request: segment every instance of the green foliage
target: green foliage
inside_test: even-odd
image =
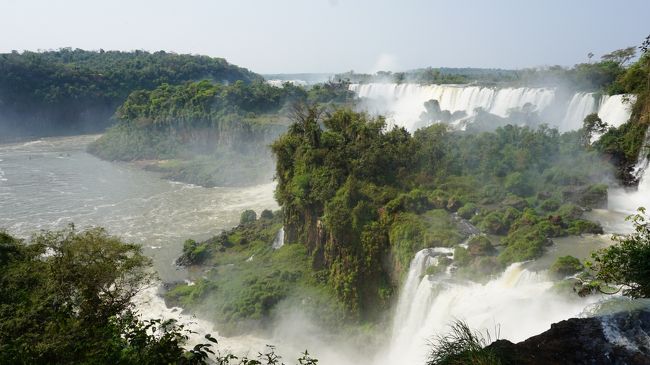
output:
[[[542,255],[544,247],[549,244],[549,240],[543,231],[537,225],[524,225],[512,231],[504,238],[503,243],[507,246],[499,255],[499,261],[504,265],[516,262],[531,260],[539,257]]]
[[[353,97],[349,92],[343,93],[340,85],[329,84],[323,87],[326,92],[315,86],[308,90],[289,84],[279,87],[274,87],[264,82],[247,83],[240,81],[229,84],[218,84],[206,80],[199,82],[190,82],[179,85],[163,84],[152,90],[139,90],[131,93],[115,114],[119,122],[96,141],[89,146],[88,151],[104,159],[125,161],[144,160],[156,160],[146,164],[146,168],[163,173],[166,178],[207,186],[240,185],[268,182],[272,177],[272,161],[268,148],[270,142],[286,129],[286,115],[290,113],[289,106],[307,103],[333,104],[350,102]],[[312,93],[320,93],[312,102]]]
[[[490,255],[497,254],[485,237],[472,246],[473,253],[466,261],[460,249],[458,258],[473,278],[477,272],[485,276],[512,262],[532,259],[541,255],[550,237],[598,231],[599,226],[580,219],[584,210],[578,204],[588,207],[597,206],[607,194],[606,185],[592,185],[602,179],[602,170],[607,166],[595,153],[580,146],[578,133],[561,134],[544,126],[535,129],[508,125],[487,133],[450,132],[445,126],[435,125],[418,130],[412,137],[402,129],[386,129],[384,120],[346,110],[323,114],[318,109],[308,109],[303,112],[272,147],[276,157],[277,199],[285,215],[284,222],[288,242],[301,243],[308,247],[314,267],[328,271],[330,284],[353,312],[367,313],[382,301],[380,294],[396,284],[405,272],[414,253],[423,248],[440,246],[453,247],[469,235],[449,213],[457,211],[459,217],[468,219],[484,232],[507,236],[503,240],[506,246],[498,260]],[[557,212],[550,217],[535,210],[539,204],[547,212]],[[560,206],[558,202],[565,200],[576,204]]]
[[[594,134],[599,135],[605,133],[607,130],[607,123],[603,122],[600,118],[597,113],[593,113],[588,115],[584,118],[583,125],[581,130],[583,134],[583,146],[590,146],[592,137]]]
[[[458,210],[458,215],[465,219],[471,219],[477,211],[478,208],[476,204],[472,203],[468,203]]]
[[[636,179],[631,173],[633,167],[639,159],[639,153],[644,142],[644,137],[650,123],[650,54],[647,49],[645,42],[640,48],[642,53],[638,60],[626,69],[624,73],[620,74],[611,88],[612,93],[629,93],[634,95],[636,99],[631,106],[631,114],[630,121],[616,128],[611,128],[593,145],[596,149],[610,157],[616,163],[618,177],[625,185],[632,185],[636,183]],[[616,58],[623,63],[627,62],[629,54],[629,48],[612,53],[612,57]]]
[[[151,91],[140,90],[132,93],[119,108],[116,113],[119,123],[89,147],[89,151],[103,158],[113,160],[165,159],[187,157],[195,154],[210,155],[222,154],[224,150],[244,155],[256,152],[265,152],[265,145],[285,129],[282,119],[276,114],[285,103],[289,102],[292,94],[287,89],[274,87],[262,82],[247,84],[240,81],[229,85],[214,84],[206,81],[173,85],[164,84]]]
[[[243,225],[251,223],[256,221],[257,219],[257,215],[255,211],[253,210],[246,210],[241,213],[240,218],[240,224]]]
[[[650,298],[650,226],[648,222],[648,218],[645,214],[645,209],[639,207],[639,213],[627,218],[634,224],[634,232],[628,235],[614,237],[616,244],[596,252],[592,256],[593,262],[587,262],[588,267],[594,272],[594,276],[597,281],[606,285],[615,285],[624,295],[636,298]]]
[[[584,267],[580,261],[580,260],[572,256],[560,256],[556,260],[549,269],[549,274],[558,279],[564,278],[564,277],[576,274],[584,269]]]
[[[142,255],[140,246],[124,243],[99,228],[78,232],[72,226],[64,230],[37,234],[27,243],[0,232],[0,364],[99,364],[108,363],[131,364],[205,364],[210,344],[200,344],[188,353],[183,347],[188,338],[188,331],[171,321],[164,322],[157,320],[141,321],[133,311],[132,299],[142,287],[151,283],[150,260]]]
[[[479,236],[475,236],[470,239],[468,243],[468,252],[473,256],[483,256],[495,254],[495,250],[490,240],[485,236],[481,235]]]
[[[302,245],[286,244],[278,250],[272,249],[272,244],[281,226],[282,216],[281,212],[275,212],[272,218],[260,219],[241,225],[205,241],[196,244],[197,247],[205,247],[206,255],[202,263],[208,270],[202,272],[202,277],[191,284],[178,284],[165,293],[165,298],[169,303],[193,310],[219,324],[220,333],[233,335],[256,330],[261,330],[272,324],[280,302],[299,305],[307,314],[314,314],[314,318],[320,318],[323,326],[334,327],[341,326],[347,317],[333,292],[327,285],[327,277],[323,279],[321,273],[310,268],[306,247]]]
[[[180,265],[195,265],[200,264],[208,257],[210,248],[206,244],[199,243],[191,239],[184,241],[182,255],[175,262]]]
[[[459,246],[457,246],[454,251],[454,262],[460,267],[468,265],[471,261],[471,257],[468,250],[466,248]]]
[[[125,101],[130,93],[136,90],[155,88],[163,84],[176,84],[203,79],[226,83],[263,81],[262,77],[247,70],[230,64],[223,59],[204,56],[182,55],[161,51],[153,53],[142,51],[124,52],[116,51],[100,52],[63,48],[55,51],[11,53],[0,54],[0,98],[3,102],[2,116],[9,121],[21,121],[10,127],[18,128],[23,133],[46,135],[52,133],[77,133],[93,131],[100,131],[110,124],[110,119],[118,105]]]
[[[540,204],[540,208],[545,211],[547,212],[551,212],[555,211],[560,208],[561,202],[557,199],[551,198],[546,200],[545,200]]]
[[[530,184],[529,184],[525,175],[519,172],[514,172],[505,177],[504,187],[510,192],[521,196],[525,196],[529,195],[532,191]]]
[[[429,365],[498,365],[502,363],[498,355],[490,349],[486,348],[492,341],[489,332],[483,333],[472,331],[467,324],[461,321],[455,321],[450,327],[450,333],[445,335],[440,335],[434,338],[431,344],[431,349],[426,364]]]

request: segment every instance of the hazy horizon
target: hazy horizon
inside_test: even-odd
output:
[[[264,1],[260,0],[230,1],[191,0],[181,3],[170,1],[94,1],[0,0],[0,32],[13,35],[0,41],[0,52],[49,50],[68,47],[92,50],[140,50],[198,54],[224,58],[230,62],[262,74],[287,73],[332,73],[348,71],[373,72],[380,70],[402,71],[426,67],[467,67],[512,69],[556,65],[568,66],[587,61],[587,54],[593,51],[597,58],[610,51],[639,44],[650,30],[645,25],[650,9],[650,2],[642,0],[626,1],[624,7],[601,0],[527,2],[504,0],[491,3],[469,0],[451,2],[322,0],[306,2],[294,0]]]

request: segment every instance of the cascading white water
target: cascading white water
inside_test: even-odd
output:
[[[604,121],[614,126],[619,126],[630,118],[629,104],[624,101],[625,95],[603,96],[599,97],[594,93],[576,93],[568,100],[556,100],[558,94],[554,88],[496,88],[465,85],[435,85],[371,83],[367,84],[352,84],[349,89],[368,101],[367,106],[370,111],[390,115],[389,121],[413,131],[420,126],[420,114],[425,111],[424,102],[431,100],[438,100],[441,110],[452,112],[463,111],[472,116],[477,108],[481,108],[490,113],[502,117],[507,117],[511,109],[524,107],[528,103],[533,105],[544,121],[562,131],[574,130],[580,128],[585,115],[597,112]]]
[[[630,109],[629,107],[634,100],[634,96],[630,95],[604,95],[600,98],[598,112],[599,117],[605,122],[612,126],[617,127],[629,120],[630,116]],[[624,100],[627,97],[629,101]]]
[[[628,214],[633,214],[640,207],[650,208],[650,129],[647,129],[643,144],[639,152],[638,160],[633,173],[638,180],[638,185],[637,190],[633,191],[620,188],[618,189],[610,189],[608,205],[611,209]]]
[[[282,226],[278,232],[272,244],[272,248],[276,250],[280,248],[284,245],[284,229]]]
[[[572,98],[568,105],[566,114],[562,121],[562,125],[568,130],[572,130],[579,129],[582,125],[582,121],[586,115],[593,113],[597,108],[595,95],[588,93],[576,93]]]
[[[519,341],[547,330],[551,323],[579,315],[587,306],[600,298],[595,296],[587,298],[567,297],[558,294],[552,290],[553,283],[544,272],[535,273],[524,268],[521,263],[512,264],[498,277],[484,284],[454,281],[449,275],[438,276],[424,275],[427,267],[434,264],[435,249],[427,249],[419,252],[412,261],[407,278],[401,293],[394,324],[392,341],[387,354],[382,354],[376,363],[381,364],[423,364],[428,350],[427,342],[435,335],[447,333],[449,324],[455,319],[466,321],[471,328],[482,331],[489,330],[494,335],[514,341]]]

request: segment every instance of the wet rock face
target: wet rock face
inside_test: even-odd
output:
[[[508,364],[537,365],[560,364],[586,364],[643,365],[650,364],[650,311],[634,311],[621,313],[595,318],[574,318],[553,324],[549,330],[543,333],[516,344],[506,340],[498,340],[487,347],[493,350]]]

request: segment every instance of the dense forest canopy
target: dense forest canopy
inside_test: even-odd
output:
[[[193,55],[183,55],[161,51],[153,53],[142,51],[125,52],[117,51],[92,51],[64,48],[55,51],[35,52],[13,52],[0,55],[0,119],[4,134],[41,135],[100,131],[110,124],[109,120],[118,106],[135,90],[152,89],[163,84],[179,84],[189,81],[210,80],[223,83],[263,81],[262,77],[245,69],[228,63],[225,59]]]
[[[450,132],[445,125],[435,125],[419,130],[412,136],[402,128],[386,129],[385,121],[344,109],[324,116],[311,109],[272,146],[277,158],[277,199],[283,210],[287,242],[306,244],[311,253],[314,267],[328,269],[330,282],[350,308],[367,314],[380,303],[387,303],[396,282],[415,252],[422,248],[436,246],[456,247],[463,239],[463,233],[458,231],[452,213],[470,220],[484,233],[500,237],[480,239],[476,244],[484,247],[468,255],[459,248],[458,265],[468,267],[468,273],[492,273],[510,263],[539,257],[551,237],[584,232],[601,232],[599,225],[581,219],[582,207],[601,206],[606,201],[607,185],[601,185],[608,167],[589,146],[583,147],[581,132],[560,134],[554,129],[507,126],[488,133]],[[500,250],[493,250],[492,245],[500,245]]]

